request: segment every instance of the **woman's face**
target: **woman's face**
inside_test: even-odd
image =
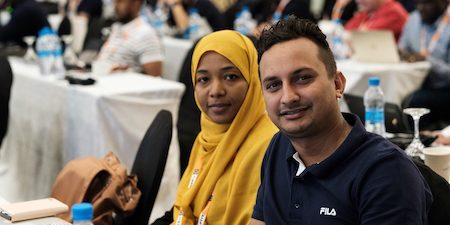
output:
[[[203,112],[213,121],[220,124],[227,124],[231,123],[238,112],[246,96],[249,85],[238,68],[225,57],[213,51],[210,51],[203,54],[199,62],[195,77],[195,94],[198,102]]]

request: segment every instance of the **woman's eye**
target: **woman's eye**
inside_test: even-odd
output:
[[[197,83],[206,83],[208,80],[208,78],[206,77],[198,77],[197,79]]]
[[[228,74],[226,75],[225,75],[224,79],[227,80],[235,80],[239,78],[240,77],[234,74]]]

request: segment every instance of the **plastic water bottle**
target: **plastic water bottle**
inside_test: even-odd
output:
[[[364,95],[365,115],[365,127],[367,131],[378,134],[384,137],[385,133],[384,108],[384,95],[379,85],[380,81],[378,77],[370,77],[368,81],[369,83],[369,87],[366,91]]]
[[[244,35],[251,33],[251,32],[256,26],[256,22],[252,17],[252,15],[248,7],[249,6],[244,6],[240,12],[238,13],[234,22],[234,29]]]
[[[331,47],[335,58],[339,60],[348,58],[349,49],[344,40],[345,31],[341,21],[340,20],[336,20],[335,22],[334,20],[334,27],[332,35],[332,40]]]
[[[37,51],[40,73],[45,76],[50,76],[58,78],[64,77],[65,71],[63,59],[62,48],[61,40],[60,39],[56,32],[52,30],[48,27],[44,27],[39,31],[38,36],[36,43],[36,51]]]
[[[48,27],[43,27],[38,33],[38,37],[36,41],[36,48],[38,59],[39,66],[41,75],[47,76],[51,74],[51,69],[53,65],[54,61],[51,39],[52,32],[50,28]]]
[[[202,19],[198,12],[199,11],[195,8],[191,8],[189,11],[189,23],[188,27],[183,36],[186,39],[196,40],[203,36],[201,28]]]
[[[62,45],[61,40],[55,31],[51,30],[51,37],[52,51],[54,59],[54,60],[50,73],[57,78],[63,78],[65,74],[65,69],[64,65],[63,56]]]
[[[72,215],[73,225],[93,225],[92,218],[93,220],[93,208],[91,203],[87,203],[83,202],[84,203],[78,203],[73,205],[71,211],[72,209]]]

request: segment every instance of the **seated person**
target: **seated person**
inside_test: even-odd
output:
[[[344,92],[346,80],[343,74],[336,69],[336,63],[325,37],[317,25],[307,20],[300,20],[292,16],[263,31],[258,45],[260,64],[260,77],[268,115],[280,131],[274,136],[264,157],[261,175],[261,182],[253,214],[252,225],[265,224],[275,225],[282,224],[295,224],[370,225],[393,224],[428,225],[428,213],[433,199],[428,185],[415,165],[403,151],[381,136],[366,131],[357,115],[340,112],[339,101]]]
[[[155,30],[139,15],[143,0],[115,0],[115,11],[118,23],[113,24],[110,36],[100,50],[97,61],[105,61],[113,65],[113,71],[127,70],[131,70],[135,72],[140,72],[154,76],[161,76],[162,72],[162,61],[164,58],[162,50],[162,42],[159,38]]]
[[[67,3],[67,12],[70,14],[76,15],[83,16],[89,19],[90,18],[100,18],[102,15],[103,5],[103,1],[101,0],[68,0]]]
[[[154,9],[156,6],[161,7],[167,7],[169,12],[169,17],[168,22],[170,26],[176,26],[177,30],[181,34],[185,32],[189,25],[189,17],[188,13],[191,8],[195,8],[198,9],[199,15],[206,19],[210,27],[214,31],[221,30],[225,28],[225,23],[224,18],[222,14],[210,0],[152,0],[149,5]]]
[[[394,34],[397,41],[399,39],[403,27],[408,17],[408,14],[401,4],[394,0],[355,0],[358,6],[359,12],[357,13],[346,23],[345,28],[348,30],[391,30]]]
[[[194,225],[202,216],[206,216],[206,224],[222,224],[245,225],[249,222],[258,187],[260,180],[258,176],[260,172],[262,159],[270,139],[276,131],[276,127],[271,123],[265,111],[258,75],[257,56],[256,50],[252,42],[244,36],[234,31],[225,30],[216,32],[206,36],[200,40],[194,51],[192,59],[192,78],[196,102],[201,111],[201,130],[193,146],[188,166],[184,173],[178,188],[176,200],[174,205],[173,224]],[[154,224],[165,224],[158,221]]]
[[[280,19],[285,18],[290,15],[294,15],[299,18],[307,19],[315,21],[315,17],[313,15],[310,11],[311,0],[271,0],[267,1],[259,1],[262,6],[261,11],[253,15],[259,24],[253,33],[255,37],[259,37],[260,33],[265,27],[270,25],[274,22]]]
[[[11,16],[9,21],[6,25],[2,26],[0,24],[0,43],[6,44],[8,42],[21,45],[21,46],[26,47],[26,43],[22,40],[26,36],[36,36],[39,30],[46,26],[50,26],[47,20],[47,15],[38,3],[34,0],[5,0],[2,5],[0,1],[0,8],[4,8],[10,6],[12,10]]]
[[[431,63],[431,69],[426,79],[421,88],[414,93],[404,103],[404,107],[425,107],[431,110],[430,114],[423,117],[421,121],[422,128],[433,129],[442,129],[442,122],[444,126],[450,122],[449,116],[450,114],[450,104],[443,102],[450,102],[450,27],[449,21],[450,13],[447,0],[417,0],[417,10],[413,12],[405,26],[399,42],[399,46],[402,57],[406,60],[412,62],[426,60]]]
[[[341,21],[343,25],[345,25],[347,21],[351,19],[356,11],[357,11],[357,5],[355,0],[325,0],[325,3],[323,7],[322,15],[322,19],[329,20],[339,20]]]

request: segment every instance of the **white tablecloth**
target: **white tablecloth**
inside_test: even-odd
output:
[[[179,39],[171,37],[166,36],[162,38],[165,52],[165,60],[163,64],[163,78],[171,80],[178,81],[179,77],[180,70],[185,58],[187,53],[194,43],[190,40]]]
[[[9,129],[0,151],[0,194],[11,201],[21,201],[48,197],[55,178],[60,169],[70,160],[83,156],[103,157],[109,150],[117,153],[122,162],[131,168],[140,142],[147,129],[157,112],[161,109],[166,109],[172,112],[175,123],[181,96],[184,90],[183,84],[171,81],[138,74],[118,74],[96,78],[97,84],[90,86],[69,85],[65,80],[51,80],[40,76],[38,68],[35,64],[28,64],[18,59],[10,58],[14,76],[10,106],[10,116]],[[153,215],[157,215],[170,208],[174,201],[179,175],[179,150],[176,131],[174,124],[174,133],[164,176]]]
[[[388,64],[374,64],[362,63],[351,60],[337,61],[337,68],[343,73],[347,80],[345,92],[356,95],[363,96],[368,87],[368,78],[371,76],[376,76],[380,77],[380,86],[384,93],[385,100],[400,105],[403,98],[413,91],[419,88],[427,74],[430,68],[430,64],[427,62]]]

